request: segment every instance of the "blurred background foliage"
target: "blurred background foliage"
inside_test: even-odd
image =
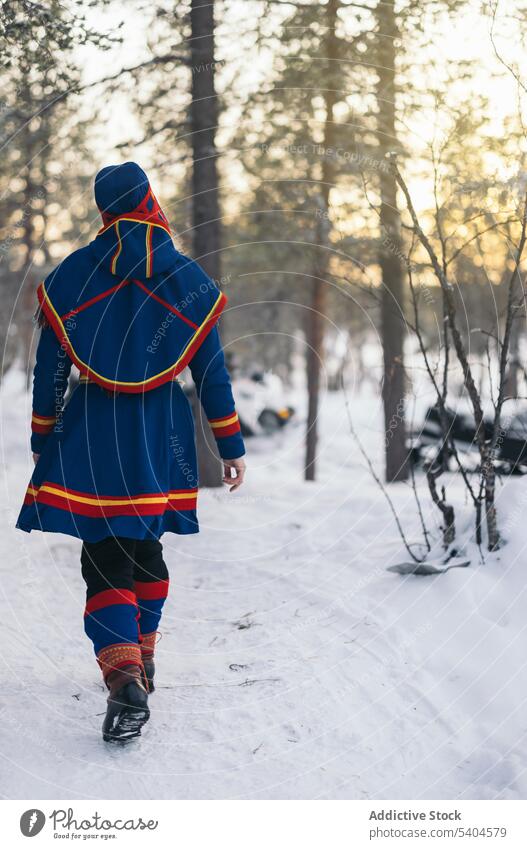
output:
[[[66,253],[92,238],[99,225],[91,188],[95,172],[106,164],[133,158],[147,168],[182,251],[192,253],[222,285],[231,303],[222,325],[223,340],[242,366],[273,371],[291,382],[300,357],[307,364],[308,430],[315,430],[319,389],[338,387],[352,369],[355,389],[364,379],[382,386],[387,424],[398,400],[411,390],[413,349],[407,279],[410,266],[419,297],[421,326],[426,345],[440,363],[445,344],[442,297],[427,256],[411,236],[407,213],[385,159],[395,151],[422,222],[456,289],[462,331],[476,372],[483,382],[489,358],[497,357],[521,202],[526,183],[522,68],[526,11],[522,0],[483,2],[479,0],[365,0],[361,2],[295,0],[190,0],[186,2],[93,0],[40,3],[14,0],[0,3],[1,63],[0,256],[2,372],[19,363],[30,374],[36,285]],[[526,394],[521,360],[525,310],[517,308],[511,340],[511,379],[517,395]],[[387,458],[387,479],[404,476],[405,423],[392,443],[394,473]],[[454,374],[451,391],[463,391]]]

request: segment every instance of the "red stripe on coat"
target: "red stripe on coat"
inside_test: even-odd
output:
[[[170,494],[187,494],[194,497],[198,492],[197,488],[170,490],[169,493],[159,492],[152,492],[146,493],[142,492],[134,494],[126,493],[122,495],[112,495],[112,496],[75,490],[49,481],[45,481],[39,486],[50,486],[66,494],[75,495],[81,497],[94,498],[98,498],[102,500],[121,500],[125,498],[151,498],[166,497]],[[39,488],[33,484],[30,484],[36,489]]]
[[[66,511],[71,514],[97,518],[102,518],[116,516],[135,516],[162,515],[166,512],[172,510],[177,512],[192,511],[196,509],[197,501],[196,497],[188,499],[183,499],[172,502],[166,502],[143,504],[130,503],[122,505],[107,505],[89,504],[71,500],[46,492],[39,492],[37,498],[31,497],[25,504],[33,501]]]
[[[130,280],[124,280],[105,291],[81,304],[62,316],[60,320],[65,321],[99,301],[109,296],[130,283]]]
[[[48,434],[55,427],[56,421],[55,419],[50,425],[44,425],[33,422],[31,424],[31,428],[32,432],[42,434]]]
[[[213,434],[216,439],[232,435],[240,431],[241,429],[239,420],[229,425],[219,428],[217,427],[213,429]]]
[[[149,296],[161,304],[167,309],[178,317],[195,330],[199,329],[199,325],[194,322],[185,316],[168,302],[150,290],[147,286],[137,279],[133,279],[132,282],[140,288]]]
[[[169,510],[182,511],[192,511],[196,509],[197,503],[197,489],[189,490],[171,490],[169,494],[183,494],[188,497],[171,501],[162,500],[155,503],[137,504],[132,501],[124,504],[114,504],[87,503],[78,501],[68,496],[76,495],[85,498],[96,498],[96,495],[67,489],[59,485],[45,481],[38,490],[36,496],[27,491],[24,500],[24,504],[39,503],[61,509],[75,515],[100,518],[115,516],[132,515],[162,515]],[[164,493],[151,493],[149,494],[138,494],[130,498],[150,498],[168,499],[168,495]],[[99,494],[100,501],[122,501],[128,496],[105,496]],[[45,486],[52,487],[65,495],[48,492],[41,488]],[[31,488],[38,489],[34,485],[30,484]]]

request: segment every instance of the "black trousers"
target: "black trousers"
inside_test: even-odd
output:
[[[81,555],[82,574],[86,584],[87,596],[84,620],[85,631],[93,643],[95,652],[103,669],[107,671],[126,662],[137,662],[139,650],[152,653],[164,603],[167,597],[169,582],[168,571],[162,555],[162,544],[157,540],[140,540],[118,537],[109,537],[96,543],[84,542]]]
[[[94,543],[84,542],[81,555],[82,574],[87,588],[87,599],[108,589],[127,589],[133,591],[135,582],[148,582],[168,580],[168,571],[162,555],[162,545],[159,540],[138,540],[121,537],[109,537]]]

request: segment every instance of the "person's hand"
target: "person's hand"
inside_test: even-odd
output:
[[[224,470],[223,483],[230,485],[230,493],[236,490],[243,484],[246,467],[243,457],[227,460],[223,460]],[[234,470],[235,474],[233,478],[232,474],[232,470]]]
[[[36,465],[40,457],[40,454],[34,453],[32,454],[34,462],[35,466]]]

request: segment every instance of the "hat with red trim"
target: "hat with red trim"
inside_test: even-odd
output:
[[[96,200],[103,219],[103,226],[92,243],[68,256],[39,286],[38,295],[42,311],[73,362],[88,379],[114,391],[144,392],[174,378],[187,364],[219,317],[227,299],[196,262],[181,254],[174,246],[168,222],[153,193],[145,172],[135,163],[129,162],[118,166],[109,166],[98,173],[95,183]]]

